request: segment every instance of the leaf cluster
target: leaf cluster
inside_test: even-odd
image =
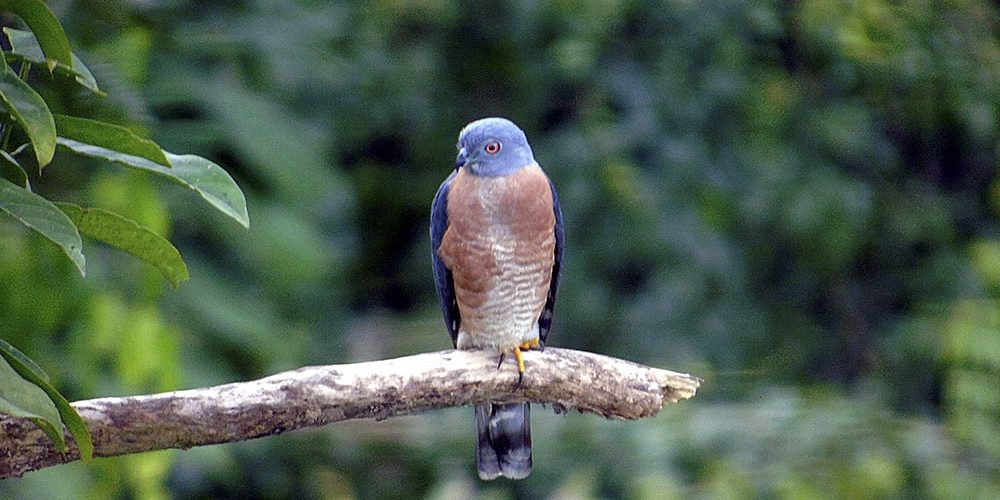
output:
[[[2,28],[9,50],[3,50],[0,66],[0,211],[58,246],[83,276],[87,272],[82,235],[111,246],[154,266],[175,289],[190,276],[181,254],[166,238],[122,214],[98,207],[82,207],[72,203],[50,200],[34,191],[28,169],[35,166],[40,183],[44,170],[59,166],[61,155],[78,155],[155,175],[194,191],[212,206],[245,227],[250,227],[244,194],[229,175],[217,165],[199,156],[173,154],[122,126],[89,118],[53,113],[44,97],[28,83],[34,68],[41,68],[39,78],[50,83],[68,80],[94,95],[105,97],[87,66],[71,51],[63,28],[42,0],[2,0],[0,10],[17,14],[29,30]],[[10,344],[0,339],[0,412],[30,418],[49,435],[62,451],[66,449],[61,428],[64,423],[74,437],[81,456],[89,460],[93,448],[82,420],[34,362]]]

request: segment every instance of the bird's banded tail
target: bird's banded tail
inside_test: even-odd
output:
[[[502,476],[514,479],[523,479],[529,475],[532,467],[530,425],[530,407],[528,403],[515,403],[513,404],[494,404],[476,405],[475,412],[477,438],[475,451],[478,474],[483,480],[490,480]]]

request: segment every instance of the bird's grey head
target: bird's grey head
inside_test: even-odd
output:
[[[465,126],[460,133],[458,144],[459,152],[456,161],[456,168],[465,167],[474,175],[493,177],[507,175],[534,162],[533,154],[523,131],[515,124],[507,119],[493,117],[474,121]]]

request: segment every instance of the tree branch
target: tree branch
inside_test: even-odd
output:
[[[517,371],[511,358],[498,371],[496,355],[478,351],[445,351],[356,364],[306,367],[253,381],[151,395],[87,400],[73,403],[89,427],[97,456],[110,456],[149,451],[239,441],[355,418],[383,418],[487,401],[498,402],[528,401],[551,404],[558,413],[571,408],[612,418],[635,419],[656,415],[663,405],[692,397],[703,380],[693,376],[649,367],[614,358],[573,350],[548,348],[543,352],[531,351],[524,354],[527,369],[521,387],[516,387]],[[29,421],[0,414],[0,478],[19,476],[26,472],[79,459],[78,451],[68,434],[68,453],[60,454],[45,435]]]

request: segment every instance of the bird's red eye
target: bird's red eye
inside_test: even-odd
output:
[[[485,145],[484,149],[488,154],[493,155],[497,154],[501,149],[501,144],[496,141],[490,141]]]

